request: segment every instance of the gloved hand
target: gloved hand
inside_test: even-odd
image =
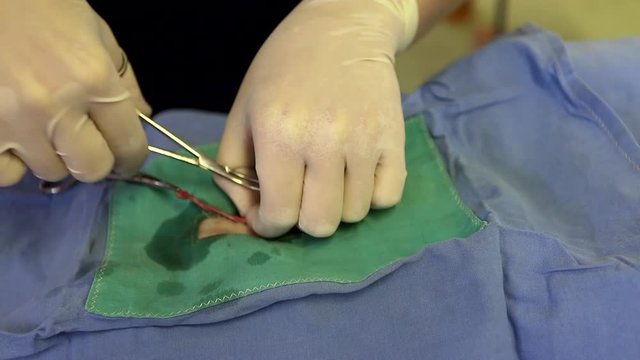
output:
[[[147,145],[142,126],[135,111],[135,107],[146,113],[151,111],[142,96],[132,69],[128,69],[121,79],[117,70],[122,62],[121,50],[108,26],[84,0],[0,0],[0,138],[0,186],[12,185],[20,180],[29,167],[37,177],[54,182],[70,174],[79,180],[89,182],[101,179],[114,168],[123,173],[133,173],[142,163],[147,153]]]
[[[307,0],[300,3],[274,31],[257,54],[246,75],[230,113],[217,158],[219,162],[233,168],[250,169],[255,167],[261,188],[259,195],[221,178],[215,180],[231,198],[255,232],[266,237],[280,236],[297,224],[301,230],[313,236],[324,237],[333,234],[340,222],[356,222],[364,218],[371,208],[385,208],[393,206],[401,200],[406,174],[404,148],[404,127],[400,93],[394,66],[395,55],[413,40],[418,20],[416,0]]]

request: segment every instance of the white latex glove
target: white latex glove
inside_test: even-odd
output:
[[[400,92],[394,67],[395,54],[411,42],[415,34],[418,18],[416,0],[303,0],[274,31],[257,54],[245,78],[228,118],[217,160],[231,168],[250,169],[255,167],[261,188],[259,195],[221,178],[216,179],[257,233],[266,237],[281,235],[296,225],[311,236],[324,237],[333,234],[341,221],[356,222],[364,218],[371,208],[386,208],[396,205],[401,199],[406,175],[404,149],[405,138]]]
[[[103,178],[114,168],[123,173],[133,173],[142,163],[147,153],[147,145],[142,126],[135,111],[135,106],[145,113],[150,111],[140,92],[135,76],[130,67],[121,79],[117,71],[122,63],[120,48],[108,26],[84,0],[0,0],[0,106],[0,186],[12,185],[20,180],[29,167],[37,177],[51,181],[60,180],[69,174],[82,181],[92,182]]]

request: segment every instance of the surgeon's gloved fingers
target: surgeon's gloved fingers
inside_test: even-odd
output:
[[[115,159],[114,170],[123,175],[130,175],[138,171],[142,165],[148,153],[148,145],[141,121],[138,116],[132,100],[128,97],[128,93],[121,86],[114,86],[111,91],[106,92],[110,96],[95,97],[89,111],[89,115],[99,129],[107,143]]]
[[[377,161],[369,161],[366,159],[351,159],[347,159],[344,189],[344,196],[342,217],[342,221],[349,223],[354,223],[360,221],[367,215],[370,210],[374,187],[375,172]]]
[[[29,142],[29,151],[26,151],[21,148],[17,148],[13,150],[13,154],[21,159],[24,164],[29,168],[36,177],[46,181],[60,181],[69,175],[69,172],[61,159],[57,154],[47,135],[35,131],[30,137]]]
[[[251,208],[246,216],[248,223],[255,232],[264,237],[275,237],[285,233],[295,226],[298,221],[303,188],[303,181],[305,169],[303,160],[296,154],[278,149],[278,146],[263,146],[256,144],[256,168],[260,182],[260,204]]]
[[[24,176],[27,170],[26,165],[17,157],[12,154],[8,151],[4,151],[6,152],[0,153],[0,187],[12,186],[18,183]]]
[[[339,226],[342,215],[343,205],[345,165],[343,159],[338,157],[328,159],[323,156],[312,160],[307,163],[305,174],[303,195],[298,225],[301,230],[310,235],[318,238],[327,237],[333,234]]]
[[[135,73],[134,69],[132,64],[129,64],[125,73],[121,76],[123,84],[125,88],[130,94],[136,108],[142,113],[150,117],[152,113],[152,108],[150,104],[146,101],[140,89]]]
[[[218,163],[231,168],[241,173],[257,178],[254,167],[255,162],[252,136],[248,127],[243,119],[244,113],[237,111],[238,107],[234,105],[229,113],[223,135],[220,144],[216,159]],[[216,175],[214,179],[216,183],[231,199],[241,215],[245,215],[250,209],[259,202],[259,193],[234,183],[227,179]]]
[[[57,124],[52,140],[58,154],[62,159],[72,176],[80,181],[87,182],[95,182],[100,180],[107,176],[113,167],[114,162],[114,158],[108,145],[88,115],[76,112],[66,114]]]
[[[382,154],[375,173],[375,184],[372,201],[372,208],[377,209],[389,208],[395,205],[401,200],[407,173],[405,159],[404,147],[386,150]]]
[[[109,26],[103,19],[99,17],[100,35],[115,68],[119,71],[122,69],[122,73],[119,74],[121,78],[123,86],[129,93],[134,102],[134,106],[144,114],[150,116],[152,111],[151,107],[145,99],[139,86],[133,66],[119,45]]]

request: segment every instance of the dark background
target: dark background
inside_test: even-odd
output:
[[[91,5],[107,22],[135,68],[138,81],[147,101],[151,104],[155,113],[168,108],[193,108],[228,113],[245,73],[259,48],[279,22],[298,4],[300,0],[265,0],[221,1],[211,2],[188,0],[155,1],[117,0],[88,0]]]

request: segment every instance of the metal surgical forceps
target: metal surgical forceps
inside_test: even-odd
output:
[[[255,191],[259,191],[259,184],[258,180],[249,176],[236,171],[226,166],[220,164],[184,141],[149,117],[136,110],[139,117],[147,123],[175,142],[192,155],[192,157],[183,155],[153,146],[148,146],[149,151],[181,161],[221,176],[239,185]],[[143,174],[139,174],[131,177],[125,177],[113,174],[108,176],[108,179],[129,181],[162,188],[175,188],[176,186],[168,183],[156,178]],[[57,182],[49,182],[43,181],[40,185],[40,190],[49,194],[57,194],[66,190],[73,186],[78,181],[72,178]]]

